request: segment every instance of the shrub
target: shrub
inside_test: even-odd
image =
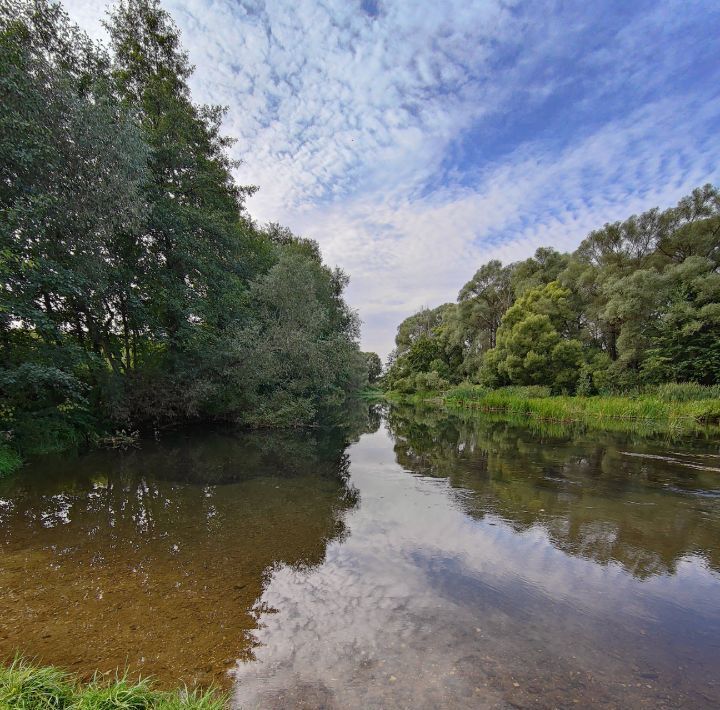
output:
[[[450,384],[447,380],[440,376],[438,372],[432,371],[427,373],[417,373],[415,376],[415,387],[416,391],[442,391],[448,389]]]

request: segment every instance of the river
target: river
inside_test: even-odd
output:
[[[166,686],[216,683],[230,690],[234,706],[248,708],[720,707],[720,438],[708,432],[682,438],[535,426],[488,417],[465,417],[432,408],[373,409],[350,429],[275,434],[192,430],[141,443],[137,449],[38,459],[0,486],[0,656],[17,651],[84,675],[126,667]]]

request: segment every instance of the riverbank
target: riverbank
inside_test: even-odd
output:
[[[222,710],[226,705],[226,697],[213,690],[199,690],[189,691],[185,689],[172,692],[156,690],[150,681],[145,679],[134,682],[126,677],[119,677],[109,682],[100,679],[84,684],[72,675],[54,667],[34,665],[24,659],[16,658],[10,665],[0,667],[0,708],[31,710],[103,710],[107,708],[131,708],[135,710]]]
[[[472,410],[509,416],[530,418],[540,421],[563,424],[582,423],[602,428],[633,428],[640,425],[655,424],[671,430],[684,430],[720,424],[720,398],[716,388],[688,385],[666,385],[647,392],[623,395],[571,396],[552,396],[544,387],[509,387],[492,390],[478,385],[464,384],[443,392],[417,392],[413,394],[385,393],[386,400],[434,403],[453,409]]]

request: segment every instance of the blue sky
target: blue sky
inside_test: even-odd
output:
[[[654,206],[669,206],[696,186],[720,179],[720,2],[581,1],[447,0],[438,3],[392,0],[165,0],[197,68],[191,84],[196,100],[228,105],[226,131],[238,139],[233,151],[243,161],[236,178],[262,188],[247,205],[258,222],[278,221],[320,243],[326,261],[347,271],[352,279],[347,298],[363,319],[363,347],[387,355],[398,323],[419,308],[450,301],[481,264],[495,257],[507,262],[529,256],[542,244],[572,250],[591,229]],[[71,0],[65,4],[71,17],[95,36],[102,36],[103,7],[93,0]]]

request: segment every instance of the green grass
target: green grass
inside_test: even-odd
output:
[[[22,463],[22,459],[18,453],[12,448],[6,445],[0,445],[0,477],[12,473],[21,467]]]
[[[4,710],[220,710],[226,707],[227,698],[213,690],[181,690],[173,692],[161,691],[154,688],[148,679],[133,681],[125,675],[108,682],[99,676],[87,684],[80,683],[75,677],[56,668],[35,665],[17,656],[10,665],[0,667],[0,707]]]
[[[536,388],[503,388],[492,390],[472,385],[461,385],[447,392],[444,399],[448,406],[465,408],[520,417],[530,417],[553,422],[592,422],[597,425],[614,422],[626,422],[629,427],[641,422],[656,422],[671,428],[691,428],[701,425],[714,425],[720,423],[720,396],[706,396],[707,390],[697,390],[695,398],[691,398],[692,390],[684,386],[668,385],[643,393],[624,396],[552,396]]]
[[[419,391],[412,393],[403,393],[391,390],[383,393],[383,399],[388,402],[393,403],[401,403],[418,404],[429,401],[439,403],[443,403],[444,393],[436,391]]]
[[[361,399],[369,402],[376,401],[382,401],[385,397],[385,393],[379,387],[370,386],[358,392],[357,396]]]

